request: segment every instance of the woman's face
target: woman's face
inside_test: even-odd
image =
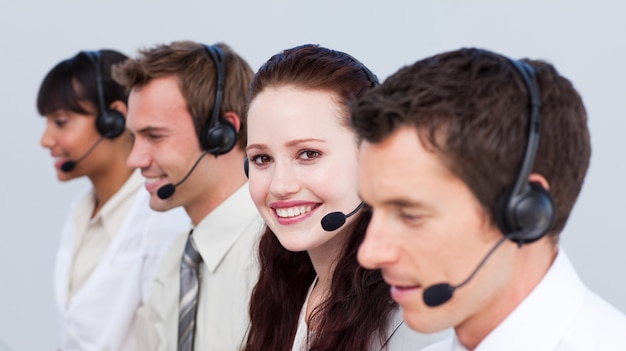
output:
[[[71,160],[75,161],[85,154],[88,150],[100,137],[95,126],[95,113],[91,114],[82,114],[65,109],[58,109],[45,116],[46,120],[46,127],[41,138],[41,145],[50,150],[51,155],[54,159],[54,166],[57,172],[57,176],[59,180],[64,181],[70,180],[81,176],[88,175],[97,167],[99,150],[103,147],[96,147],[90,155],[80,162],[76,164],[75,168],[68,172],[61,171],[61,165],[66,162]],[[88,111],[95,110],[95,107],[89,108],[88,103],[84,107]]]
[[[358,149],[354,133],[346,125],[346,111],[336,104],[336,95],[329,92],[305,89],[290,85],[265,89],[252,100],[248,114],[248,141],[247,154],[250,163],[249,176],[250,194],[264,220],[285,248],[291,251],[324,251],[342,240],[341,229],[329,232],[322,229],[321,220],[327,214],[337,211],[349,214],[360,202],[356,185]]]

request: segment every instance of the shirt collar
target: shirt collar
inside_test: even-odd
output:
[[[144,180],[139,169],[136,169],[122,186],[102,207],[94,217],[89,220],[89,224],[92,224],[100,220],[107,234],[112,239],[117,232],[119,232],[123,219],[127,215],[127,211],[120,211],[119,209],[124,206],[124,207],[128,208],[133,197],[144,183]],[[95,207],[95,194],[92,189],[90,197],[93,206],[89,206],[90,212]]]
[[[262,222],[255,206],[250,197],[247,182],[237,190],[221,204],[199,222],[193,231],[193,237],[199,251],[207,268],[212,272],[214,271],[227,253],[241,235],[257,219],[259,233],[262,228]]]
[[[566,328],[577,312],[576,306],[582,304],[586,289],[573,267],[564,250],[560,249],[555,260],[544,277],[531,293],[517,306],[515,310],[486,337],[477,347],[475,351],[486,350],[551,350],[555,349]]]

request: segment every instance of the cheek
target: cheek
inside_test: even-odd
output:
[[[197,140],[193,135],[189,136],[182,133],[177,138],[168,138],[163,142],[153,143],[147,150],[158,166],[162,169],[176,173],[181,173],[182,177],[191,169],[202,153]],[[204,156],[204,159],[214,157],[209,154]],[[198,167],[202,167],[204,161],[201,161]]]
[[[73,130],[66,130],[58,134],[57,140],[60,145],[67,149],[83,149],[90,146],[97,141],[100,136],[96,131],[89,128],[84,127],[80,129],[77,128]]]
[[[68,150],[72,150],[76,148],[81,146],[81,144],[87,144],[87,135],[81,135],[77,133],[72,133],[62,132],[56,134],[56,142],[64,149]]]
[[[252,199],[255,204],[259,210],[266,205],[266,199],[268,192],[269,186],[268,175],[258,173],[251,170],[255,174],[251,174],[249,181],[249,192]]]
[[[323,193],[326,198],[341,202],[351,206],[359,201],[357,183],[357,164],[350,159],[342,161],[335,162],[332,166],[314,177],[310,177],[310,183],[314,183],[315,188],[320,190],[321,196]]]

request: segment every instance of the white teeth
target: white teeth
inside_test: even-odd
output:
[[[312,207],[313,206],[298,206],[300,207],[296,207],[286,208],[276,209],[276,212],[279,217],[284,218],[288,218],[293,217],[304,214],[311,211]]]
[[[146,179],[146,183],[148,184],[152,183],[157,182],[161,179],[161,177],[157,177],[155,178],[144,178]]]

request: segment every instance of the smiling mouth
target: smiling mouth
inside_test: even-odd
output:
[[[310,205],[306,205],[308,206],[299,206],[287,208],[275,208],[275,212],[278,217],[283,218],[291,218],[305,214],[311,211],[314,207]]]
[[[161,176],[157,177],[145,178],[145,180],[146,184],[150,184],[155,183],[159,181],[164,178],[164,176]]]

